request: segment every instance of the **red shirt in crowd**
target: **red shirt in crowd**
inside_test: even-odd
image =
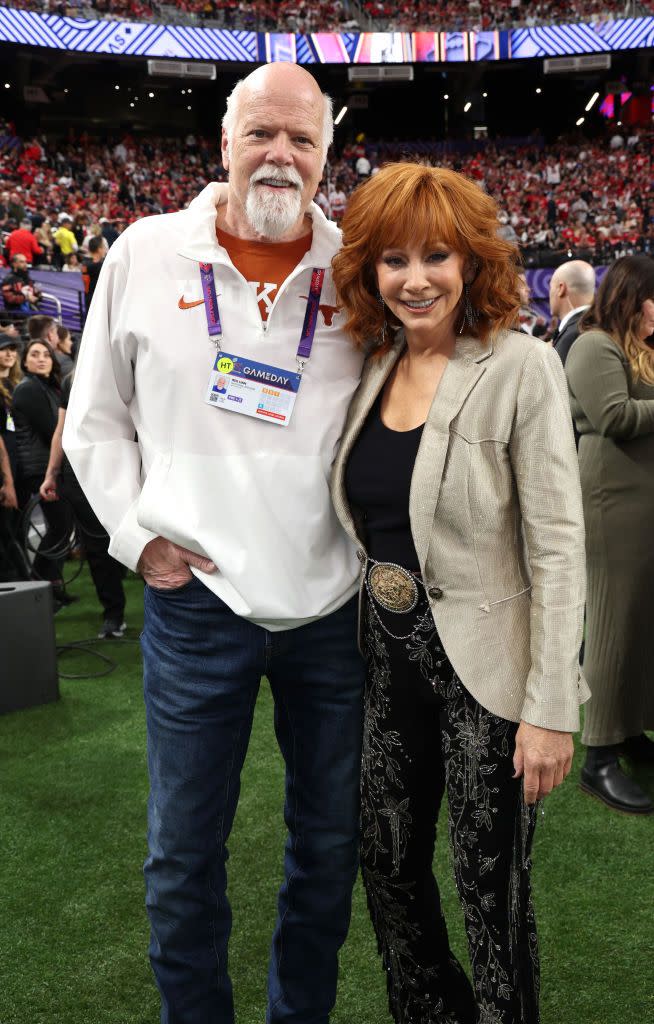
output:
[[[20,228],[11,232],[8,237],[6,245],[10,262],[15,255],[20,254],[25,256],[28,262],[32,262],[35,256],[43,254],[43,250],[39,245],[35,237],[29,230]]]

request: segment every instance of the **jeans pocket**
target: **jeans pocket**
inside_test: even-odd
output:
[[[199,582],[192,574],[191,578],[184,583],[178,586],[170,588],[165,588],[155,587],[147,583],[146,586],[151,594],[157,597],[173,597],[182,593],[193,584]]]

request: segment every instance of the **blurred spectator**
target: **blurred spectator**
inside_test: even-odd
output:
[[[11,466],[7,450],[2,436],[0,434],[0,507],[15,510],[18,506],[14,480]]]
[[[62,270],[66,272],[82,272],[83,266],[82,262],[80,260],[77,252],[72,252],[65,258]]]
[[[72,218],[63,212],[59,217],[59,226],[54,235],[54,241],[60,257],[58,265],[62,265],[68,256],[72,253],[76,253],[78,249],[78,245],[76,237],[72,230]]]
[[[516,329],[525,334],[534,334],[534,329],[539,319],[539,314],[531,307],[531,293],[529,285],[527,281],[525,272],[521,271],[518,275],[518,289],[520,300],[519,320]]]
[[[12,231],[8,236],[6,243],[7,258],[11,261],[15,255],[19,254],[24,256],[27,262],[33,263],[36,257],[43,254],[43,250],[39,245],[36,238],[31,229],[31,223],[29,219],[26,219],[21,222],[20,227]]]
[[[0,288],[6,312],[13,319],[23,319],[31,315],[38,307],[41,297],[41,289],[30,277],[27,260],[23,254],[16,254],[11,261],[11,272],[3,278]]]
[[[109,537],[92,510],[63,451],[61,442],[72,381],[72,375],[63,380],[61,402],[57,425],[52,438],[49,461],[39,492],[45,502],[52,503],[62,497],[70,503],[98,598],[103,609],[103,621],[98,637],[103,638],[121,638],[124,634],[126,626],[124,619],[125,599],[123,584],[125,569],[108,554]]]
[[[66,336],[70,337],[69,332],[65,330],[63,346],[60,340],[59,327],[54,318],[46,315],[31,316],[27,323],[27,328],[30,340],[40,340],[46,343],[51,349],[59,370],[58,379],[62,379],[74,370],[74,363],[71,357],[72,341],[66,342]]]
[[[48,218],[43,218],[38,226],[34,228],[34,235],[38,244],[42,251],[42,257],[37,259],[35,262],[49,264],[52,262],[53,249],[54,245],[53,240],[53,235],[50,222]]]
[[[619,757],[654,765],[654,744],[644,733],[654,727],[654,691],[651,680],[654,646],[650,612],[654,598],[654,548],[651,543],[651,521],[654,493],[654,261],[645,256],[628,256],[613,263],[603,279],[590,309],[581,320],[581,333],[572,347],[566,363],[573,417],[580,435],[579,460],[586,527],[588,590],[584,669],[592,694],[586,709],[582,741],[588,748],[581,781],[581,788],[613,808],[628,813],[652,813],[654,806],[645,791],[621,768]]]
[[[7,219],[17,225],[26,220],[26,210],[20,194],[17,190],[10,193],[7,209]]]
[[[57,325],[56,329],[58,342],[56,352],[68,357],[69,359],[74,360],[74,341],[69,329],[62,325]],[[62,380],[66,379],[67,375],[62,369]]]
[[[108,247],[107,242],[103,235],[92,237],[88,243],[89,259],[85,261],[85,273],[88,279],[87,308],[89,307],[95,290],[101,269],[108,251]]]
[[[579,333],[579,322],[593,301],[595,289],[595,271],[591,265],[582,260],[573,260],[558,267],[550,278],[549,299],[550,312],[558,321],[558,325],[551,340],[564,365],[569,352]]]
[[[60,372],[52,349],[46,341],[31,340],[24,350],[21,362],[24,378],[14,390],[12,412],[15,421],[18,456],[18,473],[17,488],[20,509],[24,509],[32,495],[38,494],[48,463],[51,441],[57,422],[60,394]],[[69,507],[60,503],[53,505],[42,501],[41,505],[46,524],[46,531],[39,544],[33,567],[36,578],[48,580],[53,584],[56,606],[60,607],[72,600],[66,595],[62,577],[63,564],[72,525]]]
[[[12,480],[17,477],[18,470],[15,428],[12,412],[12,406],[13,394],[17,385],[23,377],[19,362],[20,343],[18,338],[5,333],[0,333],[0,434],[8,454],[12,472]]]
[[[114,224],[108,218],[101,218],[100,221],[102,235],[107,243],[107,247],[110,248],[111,246],[119,236],[119,233]]]

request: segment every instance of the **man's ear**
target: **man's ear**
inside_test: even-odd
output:
[[[221,130],[221,145],[222,163],[225,170],[229,171],[229,143],[227,133],[223,127]]]

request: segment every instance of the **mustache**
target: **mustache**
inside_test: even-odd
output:
[[[299,173],[295,168],[291,167],[283,169],[273,164],[264,164],[252,173],[250,180],[250,186],[264,179],[270,179],[290,184],[301,189],[303,184],[302,179]]]

